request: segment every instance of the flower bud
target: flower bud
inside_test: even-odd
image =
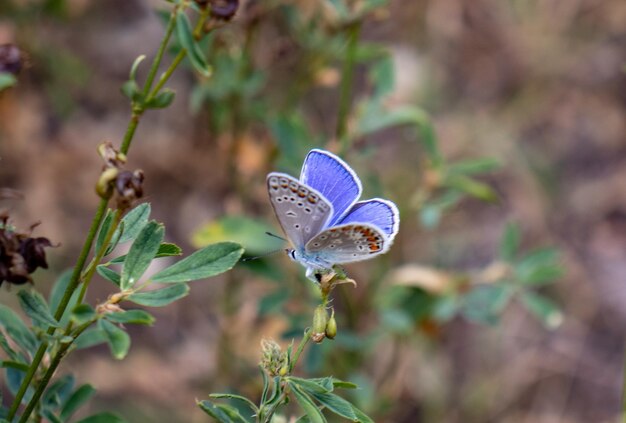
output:
[[[261,362],[260,365],[270,376],[283,376],[288,373],[287,362],[287,354],[283,352],[279,344],[272,340],[263,339],[261,342],[262,352]]]
[[[106,168],[101,174],[96,185],[96,191],[98,195],[102,198],[110,198],[113,192],[113,184],[119,174],[119,170],[116,168]]]
[[[334,339],[337,333],[337,324],[334,315],[334,308],[331,313],[331,316],[326,325],[325,329],[325,333],[326,337],[330,339]]]
[[[326,326],[328,321],[328,317],[327,312],[325,306],[321,305],[315,309],[313,320],[312,330],[311,334],[311,338],[314,342],[318,343],[322,342],[325,336]]]

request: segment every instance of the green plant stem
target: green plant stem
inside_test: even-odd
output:
[[[181,49],[170,65],[161,76],[154,89],[150,90],[148,89],[149,93],[145,93],[146,97],[145,101],[148,102],[158,94],[175,70],[185,57],[187,53],[185,49]],[[210,13],[210,9],[208,7],[203,9],[193,31],[193,35],[195,39],[199,39],[202,35],[204,24]],[[172,16],[173,16],[172,20],[175,20],[175,10]]]
[[[50,365],[36,389],[33,395],[19,421],[19,423],[26,423],[33,410],[38,403],[40,398],[61,361],[76,338],[96,320],[94,320],[81,325],[72,336],[72,341],[62,345],[58,352],[55,355],[52,360]]]
[[[80,277],[97,232],[102,222],[109,199],[101,199],[82,249],[74,269],[67,288],[55,313],[55,319],[60,320],[63,315],[71,297],[80,282]],[[48,345],[47,341],[42,341],[17,392],[6,419],[10,421],[14,418],[21,402],[46,352]],[[153,61],[143,89],[144,96],[149,92],[163,57],[167,45],[175,27],[175,14],[178,9],[174,8],[167,27],[166,32]],[[138,125],[140,117],[143,112],[143,108],[134,108],[132,115],[120,147],[120,153],[127,154]],[[28,417],[34,407],[32,399],[22,418]],[[44,390],[49,380],[43,380],[38,386]],[[54,334],[55,328],[50,327],[46,333]]]
[[[339,105],[337,122],[335,134],[336,139],[341,145],[341,154],[345,154],[349,147],[349,140],[347,136],[347,120],[351,104],[351,97],[354,75],[354,70],[356,59],[356,53],[361,27],[361,22],[355,22],[348,27],[347,31],[348,37],[348,41],[345,60],[343,64],[341,80]]]
[[[76,263],[67,288],[55,312],[55,318],[60,321],[72,295],[80,280],[80,276],[93,242],[104,216],[108,201],[103,199],[101,200],[95,215],[81,251]],[[48,343],[43,340],[34,357],[15,397],[11,407],[7,416],[7,420],[11,421],[14,417],[25,394],[43,358],[48,347]],[[55,327],[49,327],[47,333],[51,335],[55,332]]]
[[[304,336],[299,345],[293,357],[290,362],[289,371],[290,374],[293,370],[293,369],[305,347],[311,338],[311,329],[307,329],[304,334]]]
[[[166,30],[165,34],[160,44],[159,48],[153,61],[150,69],[145,81],[142,93],[144,98],[146,98],[151,89],[153,82],[161,62],[168,43],[174,30],[176,23],[176,14],[178,10],[178,6],[175,6],[170,16]]]

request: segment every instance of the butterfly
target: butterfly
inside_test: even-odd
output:
[[[354,262],[369,259],[388,251],[399,229],[399,211],[393,202],[378,198],[358,202],[362,192],[361,181],[351,167],[333,153],[319,149],[313,149],[306,155],[299,180],[285,173],[273,172],[267,175],[267,185],[270,201],[281,226],[293,248],[286,250],[290,258],[306,267],[306,276],[313,281],[319,281],[319,275],[332,269],[333,265]]]

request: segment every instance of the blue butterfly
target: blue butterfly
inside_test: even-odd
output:
[[[362,192],[362,185],[356,173],[340,158],[325,150],[313,149],[306,156],[299,180],[283,173],[273,172],[267,175],[267,183],[270,200],[282,229],[294,248],[287,250],[290,257],[307,268],[306,277],[315,281],[315,276],[330,270],[333,265],[353,262],[368,259],[388,251],[399,228],[399,214],[394,202],[378,198],[357,202]]]

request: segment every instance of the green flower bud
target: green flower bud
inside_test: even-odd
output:
[[[265,369],[270,376],[275,376],[279,375],[284,376],[287,372],[287,359],[286,352],[282,352],[281,347],[275,341],[263,339],[261,342],[262,352],[262,356],[260,365]]]
[[[316,308],[314,313],[312,329],[311,338],[314,342],[319,343],[324,339],[325,335],[326,327],[328,320],[328,315],[326,309],[322,304]]]
[[[333,310],[325,328],[325,333],[326,337],[330,339],[334,339],[337,333],[337,324],[334,315],[334,310]]]

